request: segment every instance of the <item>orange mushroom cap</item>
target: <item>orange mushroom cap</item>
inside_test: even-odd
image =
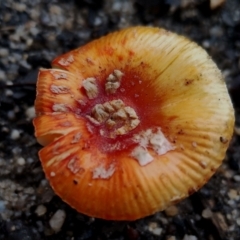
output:
[[[35,134],[39,143],[45,146],[39,153],[40,159],[47,178],[55,192],[66,202],[78,211],[93,217],[116,220],[134,220],[162,210],[188,196],[204,185],[221,164],[233,133],[234,111],[221,72],[203,49],[186,38],[162,29],[149,27],[133,27],[110,34],[56,58],[52,63],[54,69],[41,69],[38,77],[35,107],[37,116],[34,120]]]

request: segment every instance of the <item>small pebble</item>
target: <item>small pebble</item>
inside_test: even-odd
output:
[[[36,224],[39,232],[43,232],[44,230],[43,222],[41,221],[36,221]]]
[[[1,131],[7,133],[9,133],[9,128],[8,128],[4,126],[5,127],[2,127]]]
[[[222,37],[224,33],[224,32],[221,26],[213,26],[210,30],[210,35],[216,37]]]
[[[8,119],[10,120],[14,120],[16,116],[14,111],[12,110],[11,110],[7,112]]]
[[[96,26],[96,27],[101,25],[102,23],[102,19],[101,18],[97,16],[94,20],[94,26]]]
[[[229,226],[228,231],[230,232],[235,230],[235,225],[231,225],[233,226]]]
[[[9,55],[9,50],[6,48],[0,48],[0,57],[3,57],[1,58],[6,57]]]
[[[16,226],[12,225],[11,227],[11,231],[15,231],[16,230]]]
[[[6,76],[5,71],[4,73],[1,69],[0,71],[0,81],[2,81],[6,80]]]
[[[120,12],[122,9],[122,2],[118,1],[113,1],[112,10],[114,12]]]
[[[40,15],[40,11],[36,11],[38,10],[36,9],[32,8],[34,9],[29,9],[29,12],[31,19],[37,21]]]
[[[237,191],[238,190],[232,189],[230,189],[228,193],[228,197],[233,200],[238,200],[239,199],[239,195]]]
[[[210,6],[211,10],[214,10],[219,7],[223,5],[225,1],[226,0],[210,0]]]
[[[43,205],[39,205],[36,209],[35,212],[38,216],[42,216],[47,212],[47,208]]]
[[[50,227],[56,232],[59,232],[60,231],[63,224],[65,220],[66,216],[66,214],[64,210],[59,209],[59,210],[56,211],[51,218],[49,222]]]
[[[22,151],[23,150],[19,147],[17,146],[13,148],[12,149],[12,153],[15,155],[19,155]]]
[[[237,218],[236,221],[237,225],[240,226],[240,218]]]
[[[206,219],[208,219],[212,217],[212,211],[208,208],[207,208],[203,210],[202,213],[202,217]]]
[[[209,48],[211,46],[211,42],[210,44],[209,40],[204,40],[202,43],[203,47],[205,48]]]
[[[26,60],[22,60],[20,63],[21,66],[28,70],[32,69],[31,68],[31,65],[26,62]]]
[[[21,166],[25,165],[26,162],[24,158],[21,157],[17,159],[17,164]]]
[[[5,209],[5,201],[1,200],[0,201],[0,213],[4,211]]]
[[[167,225],[168,223],[168,219],[164,217],[158,217],[158,218],[161,222],[163,225]]]
[[[233,178],[236,182],[240,182],[240,175],[237,175],[233,176]]]
[[[225,218],[222,213],[218,212],[216,213],[214,213],[213,216],[213,223],[218,226],[221,230],[225,232],[226,231],[228,230],[228,226],[226,222]]]
[[[16,140],[19,139],[20,135],[20,131],[16,129],[13,129],[11,132],[10,137],[12,140]]]
[[[49,10],[51,14],[56,15],[61,15],[62,14],[62,10],[59,6],[55,5],[50,5],[50,6]]]
[[[235,201],[231,199],[232,200],[228,200],[227,203],[228,205],[234,207],[232,206],[236,205]]]
[[[12,86],[13,84],[13,82],[11,81],[6,81],[6,86]]]
[[[195,1],[189,0],[181,0],[180,2],[181,8],[187,8],[195,3],[193,2]]]
[[[13,8],[19,12],[21,12],[26,11],[27,7],[24,3],[14,3],[13,6]]]
[[[160,236],[162,232],[162,228],[160,228],[156,222],[150,222],[148,228],[148,230],[152,233],[157,236]]]
[[[226,179],[231,179],[233,177],[234,173],[232,170],[225,170],[224,173],[224,177],[228,178]]]
[[[171,206],[166,209],[165,208],[165,213],[166,215],[171,217],[177,215],[178,213],[178,208],[174,205],[172,206]]]
[[[12,96],[13,95],[13,91],[9,89],[8,89],[5,91],[5,95],[8,97]]]
[[[26,160],[28,164],[32,164],[34,161],[34,159],[30,157],[28,158],[26,159],[28,160]]]
[[[166,239],[168,240],[176,240],[176,237],[175,236],[171,236]]]
[[[183,240],[198,240],[196,236],[192,235],[189,235],[185,234]]]
[[[33,187],[26,187],[28,188],[24,188],[24,193],[29,194],[34,194],[35,190]]]
[[[35,110],[34,106],[30,106],[32,107],[27,108],[25,112],[26,115],[29,120],[30,118],[30,120],[34,118],[35,116]]]

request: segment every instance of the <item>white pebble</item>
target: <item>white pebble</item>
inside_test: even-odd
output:
[[[203,210],[202,213],[202,217],[207,219],[212,217],[212,211],[208,208],[207,208]]]
[[[21,166],[25,165],[26,162],[24,158],[21,157],[17,159],[17,164]]]
[[[236,221],[237,225],[240,226],[240,218],[237,218]]]
[[[59,232],[60,231],[63,224],[65,220],[66,216],[66,215],[65,211],[64,211],[60,209],[56,211],[51,218],[49,222],[50,226],[55,232]]]
[[[236,203],[235,201],[231,199],[232,200],[228,200],[227,203],[229,206],[233,206],[237,204]]]
[[[148,230],[152,233],[157,236],[160,236],[162,232],[162,228],[160,228],[156,222],[150,222],[148,228]]]
[[[47,212],[47,208],[43,205],[39,205],[36,209],[35,212],[38,216],[42,216]]]
[[[28,158],[26,159],[28,160],[26,160],[28,164],[32,164],[34,161],[34,159],[30,157]]]
[[[13,129],[11,132],[10,138],[13,140],[15,140],[19,139],[20,135],[20,131],[16,129]]]
[[[202,44],[204,48],[208,48],[212,45],[211,44],[208,40],[204,40],[202,43]]]
[[[157,236],[160,236],[162,232],[162,228],[156,228],[152,230],[152,233]]]
[[[240,197],[237,190],[235,189],[230,189],[228,193],[228,197],[232,200],[239,200]]]
[[[122,9],[122,3],[119,1],[114,1],[112,7],[112,11],[115,12],[120,12]]]
[[[7,82],[6,80],[6,86],[12,86],[13,84],[13,82],[8,80]]]
[[[7,57],[9,54],[9,50],[6,48],[0,48],[0,57]]]
[[[34,118],[35,116],[35,110],[34,106],[30,106],[32,107],[27,108],[25,112],[26,115],[29,120],[30,118],[30,120]]]
[[[4,73],[1,69],[0,72],[0,81],[2,81],[6,80],[7,77],[6,76],[5,71]]]
[[[185,234],[183,240],[198,240],[196,236],[192,235],[189,235]]]
[[[13,91],[9,89],[8,88],[5,92],[5,96],[9,97],[13,95]]]
[[[27,61],[26,60],[22,60],[20,63],[21,66],[29,70],[31,69],[31,65],[27,63]]]
[[[233,178],[236,182],[240,182],[240,175],[237,175],[233,176]]]

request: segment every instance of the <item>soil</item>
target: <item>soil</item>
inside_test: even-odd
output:
[[[164,0],[140,1],[114,0],[109,1],[79,0],[24,0],[18,1],[6,0],[0,2],[0,239],[13,240],[49,239],[79,240],[102,239],[121,240],[125,239],[134,240],[153,239],[176,240],[217,239],[235,240],[240,239],[240,165],[239,161],[240,153],[240,119],[239,115],[240,97],[240,2],[236,0],[223,1],[219,0]],[[35,89],[38,70],[41,66],[49,69],[51,60],[55,57],[112,31],[134,25],[147,25],[163,27],[185,36],[196,42],[206,50],[222,71],[235,107],[236,117],[235,133],[226,157],[218,171],[202,189],[180,203],[164,211],[136,221],[130,222],[105,221],[100,219],[94,219],[79,213],[72,209],[53,193],[45,177],[37,153],[41,147],[36,141],[33,128]],[[210,2],[219,3],[218,7],[210,6]]]

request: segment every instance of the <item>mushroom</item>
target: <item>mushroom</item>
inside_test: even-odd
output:
[[[203,49],[186,38],[162,29],[150,27],[132,27],[108,35],[58,57],[52,63],[53,69],[40,69],[37,85],[37,94],[35,106],[37,116],[34,120],[35,134],[38,142],[45,147],[39,151],[39,155],[45,174],[56,194],[76,210],[89,216],[111,220],[135,220],[162,210],[171,205],[185,198],[203,186],[221,165],[233,133],[234,119],[234,111],[221,73],[215,64]]]

